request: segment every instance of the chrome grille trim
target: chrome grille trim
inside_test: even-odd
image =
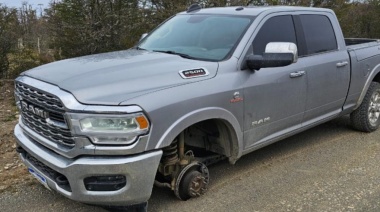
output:
[[[64,109],[63,105],[59,99],[60,98],[54,97],[54,96],[38,90],[29,86],[26,85],[19,82],[16,82],[16,89],[19,94],[20,95],[24,98],[35,104],[49,108],[53,108],[51,109],[56,110],[57,110],[63,113]]]
[[[73,138],[71,135],[70,131],[66,131],[62,129],[50,127],[46,127],[48,126],[46,122],[45,122],[40,119],[34,117],[33,115],[23,112],[22,120],[24,124],[37,133],[42,136],[50,140],[62,145],[70,147],[74,147],[75,145]]]
[[[21,108],[22,119],[21,119],[24,124],[25,125],[38,134],[43,137],[65,147],[72,148],[75,146],[75,142],[66,122],[64,116],[64,107],[62,103],[59,98],[46,92],[42,91],[31,86],[29,86],[19,82],[16,82],[15,86],[16,88],[16,92],[20,99],[29,105],[37,106],[43,108],[49,115],[44,118],[30,112]]]

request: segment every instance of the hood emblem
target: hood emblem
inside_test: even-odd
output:
[[[179,73],[182,78],[187,79],[199,77],[203,77],[209,75],[209,73],[206,69],[202,68],[200,68],[196,69],[184,70],[179,71]]]

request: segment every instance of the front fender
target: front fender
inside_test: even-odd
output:
[[[243,147],[243,134],[240,126],[238,121],[234,115],[230,112],[222,108],[214,107],[207,107],[209,108],[204,108],[193,111],[184,115],[178,119],[173,123],[170,126],[163,134],[160,138],[155,148],[159,149],[170,145],[173,140],[184,130],[190,126],[196,123],[207,120],[212,119],[219,119],[225,121],[229,126],[231,133],[232,140],[231,149],[231,156],[230,161],[235,161],[242,155]]]

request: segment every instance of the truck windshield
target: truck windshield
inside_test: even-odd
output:
[[[141,41],[137,48],[146,50],[178,55],[186,58],[213,61],[219,61],[227,58],[237,45],[240,39],[252,21],[253,17],[210,15],[177,15],[160,26]]]

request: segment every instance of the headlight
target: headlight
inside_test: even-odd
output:
[[[141,135],[146,134],[149,130],[149,122],[144,114],[140,113],[132,114],[122,114],[118,115],[104,114],[91,114],[69,113],[68,118],[70,121],[72,133],[77,135],[81,135],[88,136],[94,143],[101,144],[130,144],[134,142],[140,134]]]

